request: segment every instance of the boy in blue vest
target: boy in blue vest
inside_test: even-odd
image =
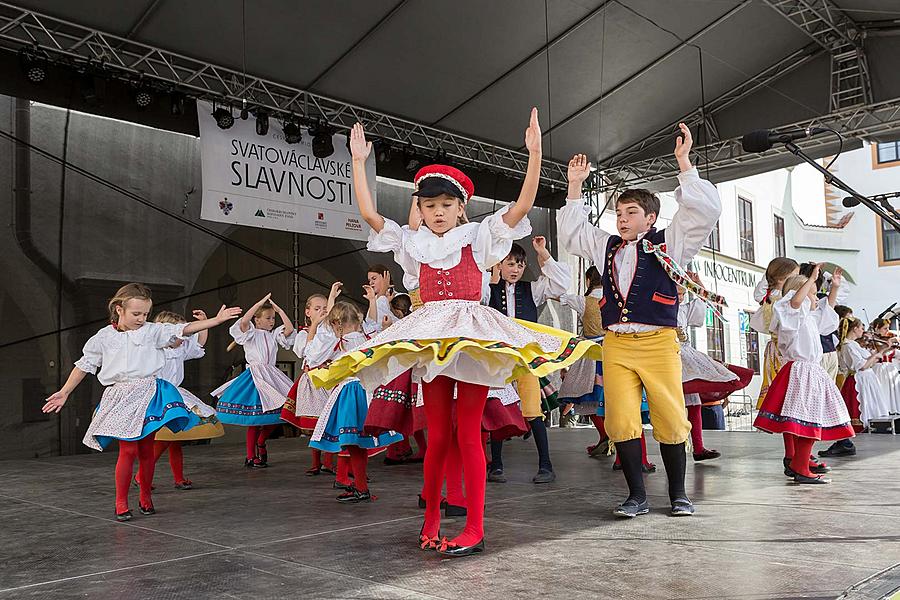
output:
[[[499,279],[491,283],[489,306],[511,317],[537,323],[539,310],[549,298],[556,298],[568,291],[571,284],[571,275],[568,268],[553,259],[546,247],[546,238],[537,235],[533,240],[533,246],[537,254],[541,275],[536,282],[525,282],[521,280],[528,264],[524,248],[514,243],[509,254],[494,271],[499,271]],[[537,378],[529,375],[517,381],[523,417],[530,422],[531,431],[538,451],[538,471],[533,479],[533,483],[550,483],[556,479],[550,458],[548,438],[541,407],[540,387]],[[487,481],[502,483],[506,481],[502,460],[502,440],[491,440],[492,461]]]
[[[686,460],[685,444],[690,432],[682,390],[680,349],[676,334],[678,307],[678,289],[663,264],[669,258],[679,265],[687,265],[707,239],[721,214],[721,202],[715,186],[699,177],[689,158],[692,141],[690,130],[682,122],[674,153],[680,169],[679,184],[675,197],[679,207],[668,227],[661,231],[654,227],[660,208],[660,200],[647,189],[628,189],[619,194],[615,206],[618,235],[612,235],[590,224],[581,193],[582,184],[590,173],[590,164],[584,155],[577,155],[570,161],[568,170],[569,188],[566,205],[558,213],[558,234],[563,247],[569,252],[593,261],[602,274],[603,292],[601,315],[605,331],[603,365],[607,433],[615,443],[629,489],[629,497],[613,511],[618,516],[630,518],[649,512],[642,473],[640,440],[642,429],[640,410],[642,388],[646,388],[654,437],[659,443],[667,475],[672,516],[693,515],[694,508],[684,489]]]

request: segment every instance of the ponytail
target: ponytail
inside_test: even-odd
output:
[[[840,320],[839,329],[839,340],[838,349],[841,349],[844,345],[850,332],[857,327],[863,325],[859,319],[851,317],[845,317]]]

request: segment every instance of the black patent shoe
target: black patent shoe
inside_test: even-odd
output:
[[[438,553],[444,556],[453,557],[463,557],[472,555],[478,553],[483,553],[485,549],[484,539],[473,545],[467,546],[460,546],[443,538],[437,550]]]
[[[847,445],[839,441],[833,444],[825,450],[819,451],[818,454],[821,457],[832,457],[855,456],[857,452],[855,445],[851,444]]]
[[[244,463],[245,468],[253,468],[254,464],[254,459],[245,459],[245,465]]]
[[[139,505],[139,510],[141,514],[146,516],[155,515],[156,513],[155,509],[152,505],[148,507],[145,507],[141,505]]]
[[[444,508],[444,516],[449,518],[450,517],[458,517],[467,516],[467,508],[464,506],[453,505],[448,503]]]
[[[693,503],[688,498],[684,497],[685,498],[676,498],[671,504],[670,515],[674,517],[691,516],[694,514],[695,510]]]
[[[649,513],[649,502],[646,500],[639,502],[633,499],[628,499],[613,510],[613,514],[618,517],[625,518],[632,518]]]
[[[119,522],[126,522],[131,520],[133,516],[131,510],[126,510],[125,512],[116,514],[116,520]]]
[[[418,507],[421,509],[426,509],[427,504],[423,496],[420,493],[418,496]],[[445,509],[448,504],[446,498],[442,497],[440,504],[440,509]]]
[[[346,491],[350,491],[350,490],[354,489],[352,484],[343,484],[335,480],[333,483],[333,489],[338,489]]]

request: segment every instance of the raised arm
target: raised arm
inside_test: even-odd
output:
[[[338,281],[333,283],[327,300],[326,309],[326,314],[330,312],[334,306],[337,298],[341,293],[343,284]]]
[[[839,290],[843,282],[843,268],[837,267],[832,275],[831,286],[828,297],[828,304],[833,308],[838,302]]]
[[[422,222],[422,216],[418,206],[418,198],[413,195],[410,210],[408,217],[408,227],[410,231],[414,231],[418,230]]]
[[[514,227],[526,216],[533,206],[539,186],[542,157],[542,141],[537,108],[532,108],[529,125],[525,133],[525,145],[529,154],[529,158],[525,178],[518,199],[502,217],[505,223],[510,227]]]
[[[568,267],[554,260],[546,247],[546,238],[536,235],[533,239],[533,247],[537,253],[541,274],[537,280],[531,284],[533,298],[536,305],[540,306],[551,298],[558,298],[568,290],[572,282],[571,274]]]
[[[371,153],[372,143],[366,141],[364,129],[361,123],[357,122],[351,130],[350,139],[350,148],[352,160],[352,179],[354,192],[361,216],[377,234],[384,228],[384,219],[376,210],[368,184],[366,173],[366,161]]]
[[[801,308],[803,304],[809,297],[811,292],[815,289],[816,281],[817,280],[821,265],[817,263],[814,268],[812,273],[805,283],[800,287],[790,301],[791,308],[797,309]]]
[[[205,346],[208,339],[208,329],[200,332],[197,337],[197,344],[202,347]],[[195,310],[191,312],[195,320],[204,320],[208,319],[206,313],[202,310]]]
[[[241,314],[242,309],[238,307],[228,308],[223,304],[215,317],[211,318],[194,321],[186,325],[183,330],[183,335],[186,336],[206,330],[219,325],[237,317]]]
[[[272,300],[270,298],[270,303],[274,309],[281,319],[283,324],[283,334],[286,338],[290,336],[294,331],[294,326],[291,319],[290,319],[282,308]]]
[[[690,130],[683,122],[679,126],[681,135],[676,139],[675,156],[681,171],[678,177],[679,185],[674,195],[679,208],[665,231],[668,253],[677,263],[684,265],[696,256],[716,225],[722,210],[720,197],[714,185],[708,181],[701,179],[696,169],[690,164],[689,153],[693,143]]]
[[[591,166],[584,154],[574,155],[569,163],[567,172],[568,182],[568,193],[566,203],[557,213],[558,238],[562,247],[568,252],[593,262],[602,274],[605,266],[605,251],[610,234],[590,224],[582,193],[582,185],[589,175]]]
[[[239,326],[241,331],[246,333],[250,328],[250,323],[257,310],[266,302],[270,299],[272,293],[269,293],[255,303],[242,317],[239,322]]]

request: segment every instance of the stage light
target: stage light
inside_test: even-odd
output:
[[[389,162],[391,159],[391,146],[386,140],[373,140],[373,148],[377,162],[382,163]]]
[[[234,124],[234,118],[230,106],[227,110],[223,107],[214,108],[212,115],[215,119],[218,127],[223,130],[231,128]]]
[[[302,139],[302,134],[299,125],[294,120],[290,119],[285,121],[283,127],[284,139],[287,144],[298,144]]]
[[[321,123],[309,128],[309,134],[313,137],[312,144],[313,155],[317,158],[326,158],[330,156],[334,153],[334,148],[332,138],[333,134],[331,128],[325,123]]]
[[[153,101],[153,95],[149,87],[143,85],[135,91],[134,98],[136,104],[139,109],[147,108]]]
[[[256,114],[256,133],[261,136],[267,135],[269,128],[269,116],[267,112],[261,109],[257,109]]]
[[[46,80],[47,76],[47,69],[46,62],[36,51],[28,49],[24,49],[20,54],[21,67],[27,79],[32,83],[39,84]]]
[[[92,106],[99,106],[103,105],[103,99],[105,95],[105,81],[103,78],[86,71],[80,77],[81,96],[86,104]]]
[[[242,107],[240,113],[240,118],[243,120],[247,120],[249,115],[249,112],[247,103],[246,99],[242,99]]]
[[[414,172],[418,170],[421,164],[421,162],[418,157],[414,148],[411,144],[407,144],[404,148],[403,157],[405,167],[408,172]]]
[[[181,92],[173,91],[170,95],[170,113],[174,116],[180,116],[184,114],[185,108],[185,96]]]

